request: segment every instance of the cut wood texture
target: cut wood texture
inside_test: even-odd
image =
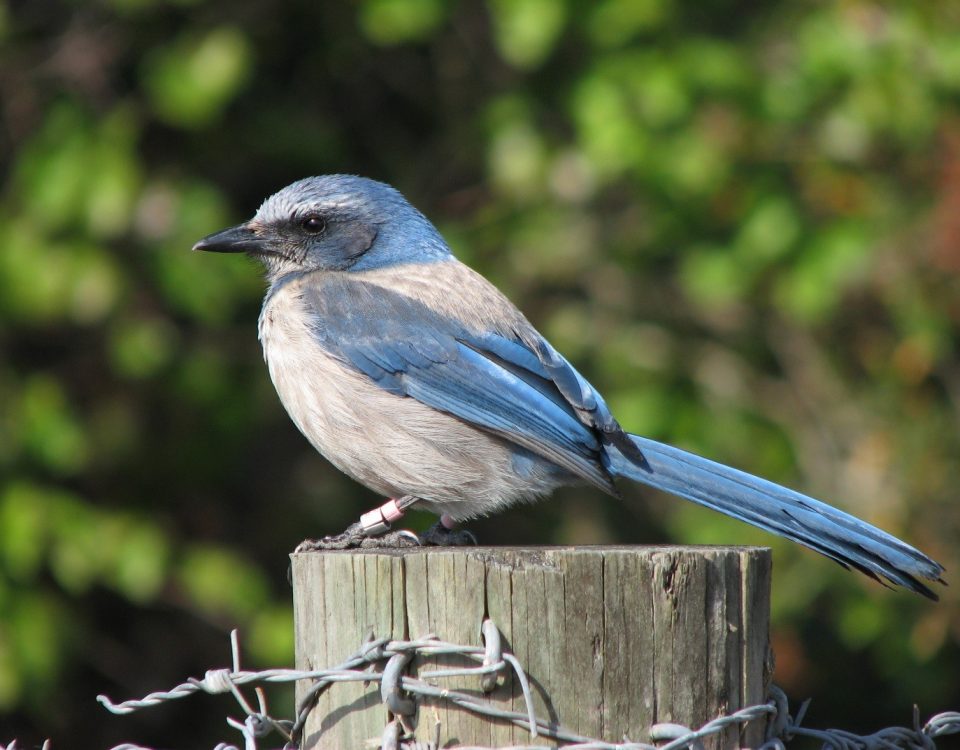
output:
[[[357,651],[369,636],[409,639],[431,634],[451,643],[481,645],[480,627],[488,616],[502,633],[504,649],[516,655],[530,679],[537,714],[583,736],[610,741],[647,741],[650,725],[668,721],[696,728],[713,718],[765,701],[771,662],[768,641],[770,558],[768,549],[736,547],[483,547],[299,553],[292,556],[297,668],[330,668]],[[336,684],[324,692],[311,714],[304,735],[303,748],[376,748],[389,718],[376,683]],[[527,730],[476,715],[438,700],[420,698],[415,719],[417,740],[432,740],[439,720],[442,748],[464,745],[500,746],[532,743]],[[509,710],[526,710],[516,677],[502,678],[491,694],[482,693],[476,676],[437,680],[443,687],[468,692]],[[763,727],[752,725],[743,735],[736,727],[705,743],[709,749],[760,745]],[[407,670],[412,675],[429,665],[476,664],[460,657],[416,658]],[[540,737],[535,744],[555,744]],[[308,685],[300,684],[298,698]]]

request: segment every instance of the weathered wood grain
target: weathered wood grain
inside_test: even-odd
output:
[[[517,655],[530,678],[537,714],[582,735],[612,741],[647,740],[647,729],[656,722],[672,722],[696,727],[717,716],[764,700],[770,676],[768,637],[770,550],[738,547],[572,547],[472,548],[305,553],[292,555],[298,668],[332,667],[356,651],[367,636],[413,638],[432,633],[449,642],[481,645],[480,626],[490,616],[502,633],[505,649]],[[305,748],[358,748],[375,746],[388,719],[376,684],[337,684],[323,695],[307,724]],[[444,748],[465,744],[489,746],[530,743],[529,733],[509,724],[484,720],[442,702],[423,700],[418,703],[417,739],[431,740],[439,720]],[[521,712],[525,707],[515,678],[505,677],[485,700]],[[760,744],[762,726],[742,736],[735,728],[708,744],[708,749]],[[441,683],[451,689],[482,695],[477,678],[452,678]],[[414,660],[410,672],[428,666],[466,664],[448,656]]]

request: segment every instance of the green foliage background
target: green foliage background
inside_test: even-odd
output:
[[[960,708],[960,502],[960,356],[960,8],[954,3],[558,0],[290,2],[113,0],[15,3],[0,2],[0,688],[0,738],[90,748],[130,739],[148,745],[199,747],[232,738],[222,721],[231,703],[207,698],[117,720],[93,704],[98,691],[122,699],[166,687],[228,660],[227,631],[238,625],[250,667],[293,662],[286,553],[303,538],[338,531],[375,500],[316,456],[283,414],[262,364],[254,327],[262,289],[258,268],[240,258],[193,255],[188,248],[200,236],[250,216],[264,196],[302,176],[336,170],[390,181],[438,223],[461,257],[494,280],[602,390],[626,428],[692,449],[828,499],[916,544],[946,564],[952,583],[938,606],[883,588],[787,543],[652,492],[626,487],[622,504],[580,489],[476,525],[489,543],[607,542],[752,543],[773,545],[775,678],[795,698],[814,697],[809,722],[866,731],[938,710]]]

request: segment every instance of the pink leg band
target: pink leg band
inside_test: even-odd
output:
[[[399,507],[395,498],[392,498],[385,503],[379,509],[382,514],[384,519],[388,522],[392,522],[399,519],[404,516],[404,511]]]
[[[362,527],[365,535],[370,536],[376,536],[390,529],[390,523],[400,518],[404,515],[404,510],[399,507],[396,499],[390,499],[381,506],[362,515],[360,521]]]

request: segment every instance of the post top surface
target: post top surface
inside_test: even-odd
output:
[[[666,554],[687,554],[697,556],[708,556],[721,554],[770,556],[771,552],[769,547],[742,545],[618,545],[565,545],[483,546],[443,547],[432,546],[426,547],[350,549],[346,550],[326,550],[290,553],[291,560],[306,560],[313,556],[339,555],[406,557],[412,555],[446,555],[494,558],[501,556],[560,555],[588,555],[627,554],[646,556]]]

